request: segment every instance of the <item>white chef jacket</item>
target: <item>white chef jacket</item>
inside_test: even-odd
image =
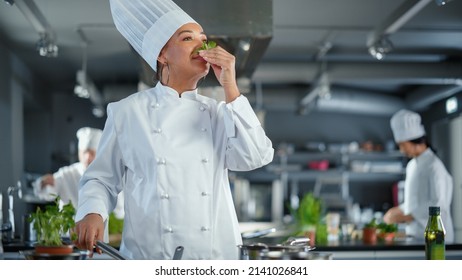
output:
[[[63,203],[66,204],[72,201],[73,205],[77,207],[78,199],[78,190],[79,182],[84,172],[85,168],[83,164],[79,162],[77,162],[67,166],[61,167],[58,171],[53,174],[54,180],[54,186],[47,185],[43,189],[41,186],[41,178],[36,179],[33,184],[34,194],[38,197],[43,200],[51,201],[55,199],[59,195]]]
[[[76,220],[80,220],[89,213],[99,213],[106,221],[108,212],[114,207],[116,194],[123,190],[125,199],[125,218],[121,248],[122,254],[131,259],[171,259],[177,246],[184,246],[183,259],[238,259],[238,245],[242,243],[228,178],[228,170],[247,171],[260,167],[272,161],[274,153],[271,142],[266,136],[246,97],[242,96],[227,104],[198,94],[196,90],[182,93],[181,98],[175,90],[158,83],[156,87],[136,93],[122,100],[108,105],[107,111],[108,115],[96,158],[88,168],[81,179],[80,199]]]
[[[454,240],[454,232],[451,211],[451,206],[453,191],[453,179],[441,161],[429,147],[427,150],[417,157],[412,159],[408,164],[406,168],[406,177],[404,189],[404,202],[400,207],[406,215],[410,214],[414,217],[414,221],[406,225],[406,234],[412,235],[418,240],[423,240],[425,228],[428,221],[429,213],[429,206],[439,206],[442,220],[446,231],[445,241],[451,244]]]

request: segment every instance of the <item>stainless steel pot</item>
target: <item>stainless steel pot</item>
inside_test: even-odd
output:
[[[282,244],[270,245],[263,243],[256,243],[250,244],[238,245],[240,258],[242,260],[251,260],[274,259],[282,259],[288,255],[298,253],[305,252],[309,252],[315,248],[308,246],[309,238],[303,237],[298,238],[292,237]]]

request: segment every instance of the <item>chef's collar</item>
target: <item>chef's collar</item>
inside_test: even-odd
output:
[[[427,148],[425,151],[415,158],[417,162],[417,163],[424,162],[428,159],[433,152],[432,152],[431,148]]]
[[[159,87],[163,89],[163,90],[168,96],[176,98],[180,98],[180,94],[174,89],[170,87],[164,85],[159,82],[158,85]],[[181,98],[196,100],[197,89],[193,89],[195,90],[186,91],[181,94]]]

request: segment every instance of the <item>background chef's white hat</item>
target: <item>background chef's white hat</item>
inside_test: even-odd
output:
[[[116,27],[132,46],[157,73],[157,59],[161,50],[178,28],[187,23],[197,22],[173,2],[169,0],[110,0],[111,11]]]
[[[94,128],[86,127],[82,127],[84,128],[80,128],[77,132],[76,135],[78,139],[78,149],[84,151],[88,149],[92,149],[96,151],[101,138],[102,132],[102,130]]]
[[[421,119],[420,115],[414,112],[408,110],[402,109],[393,115],[390,122],[394,137],[396,143],[417,139],[425,135],[425,131],[424,127],[421,123]]]

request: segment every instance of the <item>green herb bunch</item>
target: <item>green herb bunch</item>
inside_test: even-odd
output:
[[[397,232],[398,230],[398,226],[395,224],[391,224],[381,223],[377,225],[378,231],[384,233],[390,233]]]
[[[57,197],[53,205],[46,205],[44,210],[37,208],[36,212],[31,214],[30,221],[34,222],[32,223],[37,235],[38,244],[46,246],[58,246],[63,245],[62,238],[69,230],[75,226],[74,216],[76,212],[74,207],[71,203],[64,205],[60,210],[59,203],[60,198]],[[71,236],[71,239],[75,239],[75,236]]]
[[[364,225],[364,228],[377,228],[378,224],[376,218],[372,218],[369,222]]]
[[[198,52],[202,50],[208,50],[216,47],[217,46],[216,42],[212,41],[209,41],[205,42],[205,40],[202,44],[202,46],[196,51]]]
[[[323,208],[321,200],[315,197],[312,193],[307,193],[302,199],[296,212],[296,219],[299,225],[299,226],[316,225],[320,222]]]
[[[314,196],[313,193],[306,193],[300,201],[299,208],[295,210],[291,209],[292,214],[296,221],[296,228],[294,234],[296,236],[303,236],[306,232],[306,231],[314,228],[316,233],[316,244],[327,244],[327,226],[323,220],[323,216],[325,211],[324,206],[321,199]]]

